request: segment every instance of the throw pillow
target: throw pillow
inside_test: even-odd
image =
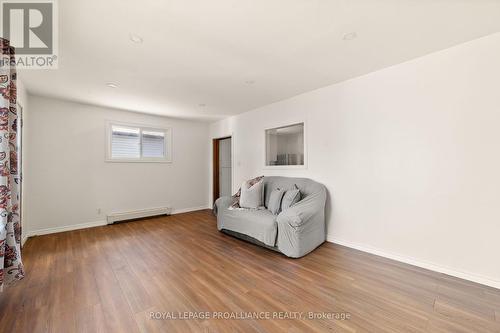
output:
[[[235,209],[240,208],[239,201],[240,201],[241,191],[241,186],[240,188],[234,196],[233,194],[233,202],[230,207],[230,209]],[[264,176],[259,176],[257,177],[256,177],[247,181],[246,183],[247,183],[251,186],[258,182],[264,178]]]
[[[301,194],[296,184],[295,184],[293,189],[287,190],[284,195],[281,204],[281,211],[284,211],[293,205],[301,200]]]
[[[255,209],[263,205],[263,196],[264,184],[262,180],[252,185],[248,184],[248,182],[244,182],[241,187],[241,191],[240,200],[239,204],[241,208],[251,208]]]
[[[283,189],[277,188],[271,192],[269,201],[268,205],[268,209],[272,214],[276,215],[280,212],[282,199],[285,192]]]

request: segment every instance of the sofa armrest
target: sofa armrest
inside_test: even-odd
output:
[[[216,200],[213,206],[213,210],[214,214],[216,214],[221,211],[228,208],[233,204],[234,200],[234,198],[230,196],[224,196],[226,197],[221,197]]]
[[[277,218],[277,222],[286,223],[295,228],[299,227],[303,225],[309,221],[314,216],[319,213],[323,214],[324,213],[326,198],[326,190],[323,188],[322,190],[308,196],[291,207],[284,211],[279,214]]]
[[[325,211],[326,193],[326,189],[324,188],[319,191],[306,197],[288,209],[279,214],[277,218],[278,230],[278,234],[276,244],[277,248],[288,257],[297,258],[301,257],[310,252],[323,243],[326,238]]]

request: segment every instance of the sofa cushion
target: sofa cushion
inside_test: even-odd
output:
[[[296,184],[294,184],[294,188],[286,191],[286,192],[283,197],[281,204],[281,211],[284,211],[296,203],[300,201],[301,197],[301,193]]]
[[[231,230],[251,237],[269,246],[275,246],[277,230],[276,216],[266,209],[257,209],[235,210],[224,209],[223,212],[218,213],[218,226],[219,230]]]
[[[257,208],[263,206],[263,202],[264,186],[262,180],[252,185],[248,184],[248,182],[244,182],[241,187],[241,193],[240,200],[239,204],[241,208]]]
[[[281,210],[281,204],[283,196],[286,192],[282,189],[278,188],[274,190],[271,193],[268,206],[268,210],[275,215],[277,215]]]

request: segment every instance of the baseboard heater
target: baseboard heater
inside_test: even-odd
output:
[[[162,215],[170,215],[172,210],[170,207],[162,207],[158,208],[154,208],[137,210],[132,211],[120,212],[112,213],[107,215],[107,223],[110,224],[117,222],[140,218],[157,216]]]

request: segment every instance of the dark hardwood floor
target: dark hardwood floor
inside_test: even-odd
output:
[[[302,259],[290,259],[280,254],[256,246],[218,232],[211,211],[196,212],[36,237],[27,240],[23,253],[27,277],[0,295],[0,332],[259,332],[500,332],[500,290],[494,289],[328,243]],[[174,315],[187,317],[190,310],[200,317],[202,312],[234,312],[238,315],[260,315],[255,319],[218,319],[212,314],[204,319],[168,319]],[[266,311],[270,315],[292,316],[292,312],[313,312],[317,315],[350,315],[349,319],[321,318],[313,320],[306,318],[265,319]],[[164,318],[151,320],[151,312]]]

